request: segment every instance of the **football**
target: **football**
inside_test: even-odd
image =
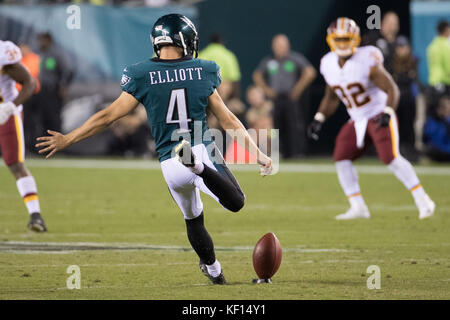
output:
[[[260,280],[261,279],[269,279],[276,273],[280,266],[282,258],[282,250],[281,245],[278,239],[274,233],[266,233],[256,244],[254,248],[253,255],[253,263],[254,269]]]

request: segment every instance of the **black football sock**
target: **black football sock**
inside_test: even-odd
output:
[[[227,209],[233,212],[237,212],[243,207],[244,203],[245,197],[236,180],[232,174],[226,166],[223,166],[224,171],[224,175],[213,169],[204,164],[204,171],[198,176],[202,177],[205,184],[212,192],[215,195],[219,198],[219,202]]]
[[[188,238],[192,247],[199,257],[202,262],[208,265],[212,264],[216,261],[213,242],[211,238],[204,225],[204,217],[202,212],[199,216],[193,219],[185,219],[186,223],[187,231]]]

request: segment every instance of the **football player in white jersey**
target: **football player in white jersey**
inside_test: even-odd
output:
[[[339,181],[350,203],[350,209],[346,212],[337,216],[336,219],[341,220],[360,218],[370,218],[370,214],[361,194],[357,173],[353,165],[353,161],[360,157],[370,144],[374,144],[379,158],[411,192],[419,211],[419,219],[428,218],[434,214],[435,204],[425,192],[412,166],[399,152],[399,142],[398,127],[395,112],[399,98],[399,90],[392,78],[383,66],[383,56],[380,50],[373,46],[358,47],[360,41],[359,28],[354,21],[348,18],[342,17],[333,22],[327,30],[327,42],[331,50],[321,60],[320,71],[326,82],[325,94],[311,124],[308,128],[308,135],[316,141],[324,121],[336,111],[340,99],[347,108],[350,119],[341,129],[336,139],[333,156],[336,166]]]
[[[26,68],[20,63],[22,56],[19,48],[13,42],[0,40],[0,66],[1,70],[0,77],[0,146],[2,153],[3,159],[15,178],[18,190],[25,203],[30,216],[30,220],[28,224],[28,229],[38,232],[43,232],[48,231],[40,213],[40,207],[35,180],[25,166],[24,163],[25,150],[24,145],[23,122],[23,114],[22,105],[34,92],[36,85],[34,80]],[[16,82],[22,85],[20,92],[16,89]]]

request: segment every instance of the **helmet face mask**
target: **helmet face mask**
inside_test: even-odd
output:
[[[151,36],[150,36],[153,46],[155,52],[158,57],[160,56],[160,51],[163,46],[171,45],[183,49],[184,56],[189,55],[195,55],[197,58],[198,46],[198,34],[194,25],[187,17],[179,14],[170,14],[161,17],[156,21],[152,29]]]
[[[361,40],[359,33],[359,28],[353,20],[348,18],[339,18],[334,22],[333,22],[327,30],[327,35],[326,40],[331,50],[336,53],[340,57],[345,58],[351,56],[356,50]]]

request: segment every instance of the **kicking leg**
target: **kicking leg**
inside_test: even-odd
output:
[[[216,198],[223,207],[233,212],[238,212],[244,206],[245,196],[233,175],[224,164],[217,164],[218,171],[210,167],[213,166],[211,161],[205,157],[202,157],[204,161],[202,161],[196,157],[192,151],[190,144],[184,139],[175,149],[176,152],[181,163],[191,170],[195,174],[202,178],[203,182]],[[205,149],[204,152],[208,153]]]
[[[172,158],[161,162],[161,166],[164,177],[168,185],[169,191],[174,201],[181,210],[185,220],[188,238],[192,247],[197,254],[200,260],[200,270],[215,284],[222,284],[226,282],[222,272],[220,264],[216,259],[214,249],[214,245],[212,239],[204,225],[203,208],[203,204],[200,197],[200,191],[194,184],[194,180],[198,177],[185,167],[179,163],[176,159]]]
[[[187,235],[192,247],[199,257],[200,261],[199,266],[203,273],[215,284],[225,284],[226,282],[222,272],[220,263],[216,260],[212,238],[210,236],[204,225],[204,217],[202,212],[199,216],[193,219],[186,219]]]

